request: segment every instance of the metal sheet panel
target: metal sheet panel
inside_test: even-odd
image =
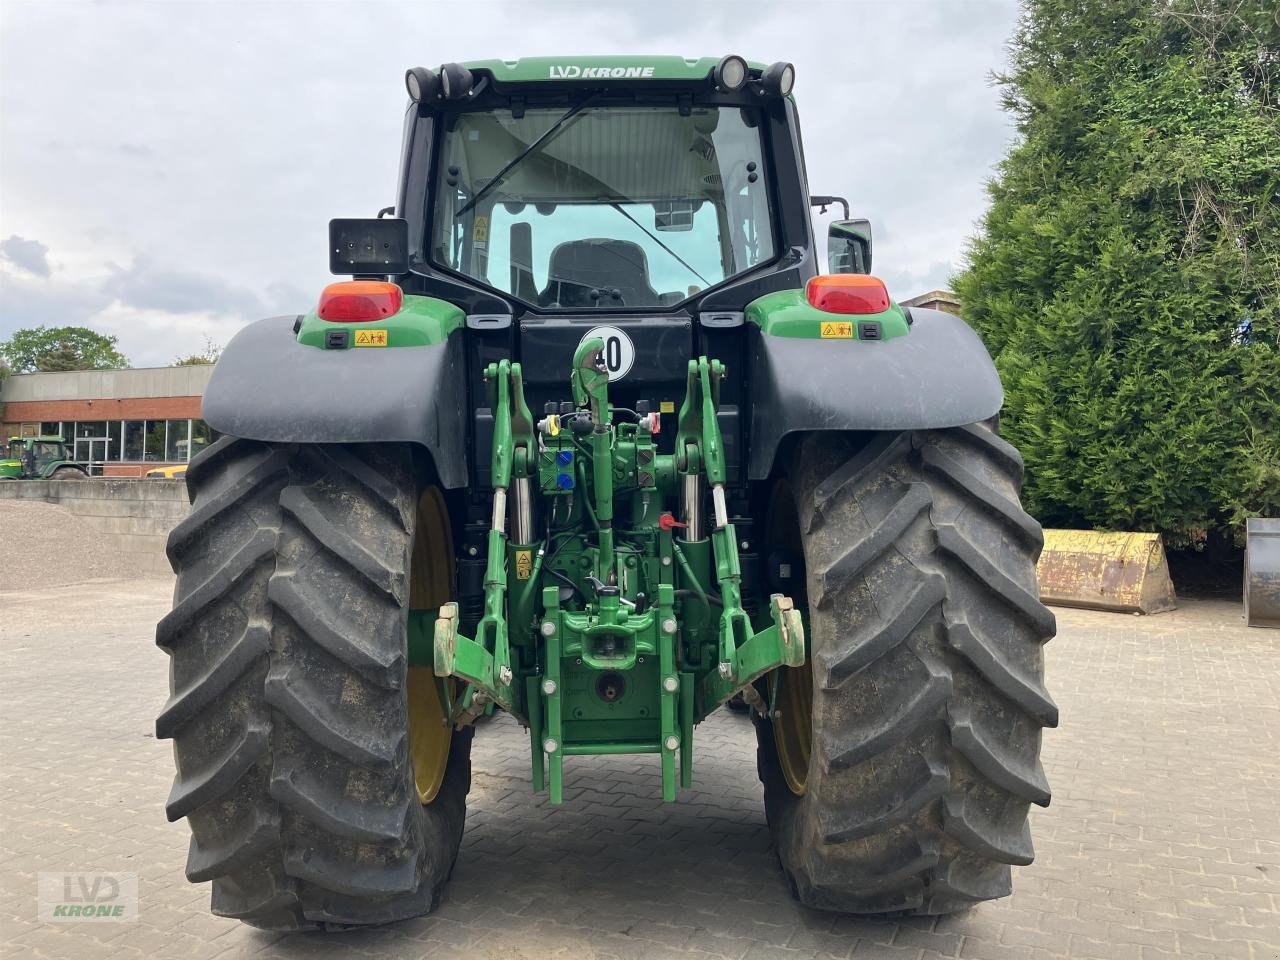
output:
[[[1045,529],[1044,546],[1037,568],[1041,599],[1045,604],[1124,612],[1152,614],[1176,608],[1176,598],[1159,534],[1151,533]]]
[[[1244,598],[1245,618],[1248,625],[1280,628],[1280,518],[1249,518],[1246,524],[1246,546],[1244,584]]]

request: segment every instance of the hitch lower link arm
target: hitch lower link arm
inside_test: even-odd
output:
[[[724,702],[772,669],[781,666],[799,667],[805,660],[805,640],[803,622],[791,599],[776,593],[770,599],[771,625],[756,633],[742,604],[741,573],[736,533],[728,514],[725,490],[727,471],[717,412],[720,381],[725,372],[721,362],[703,357],[689,363],[686,398],[681,410],[677,440],[685,471],[691,474],[700,467],[710,488],[715,520],[711,537],[722,607],[718,638],[718,663],[716,672],[703,678],[703,692],[707,705]]]
[[[491,525],[488,533],[486,570],[484,578],[484,612],[477,625],[474,640],[458,633],[458,609],[455,601],[441,607],[434,634],[434,672],[439,677],[457,677],[465,683],[464,693],[451,710],[451,721],[460,725],[472,722],[492,702],[521,719],[513,695],[513,674],[506,610],[507,578],[507,499],[513,476],[527,478],[533,462],[533,421],[524,398],[520,365],[505,359],[486,367],[485,378],[489,385],[494,419],[492,459],[493,504]]]

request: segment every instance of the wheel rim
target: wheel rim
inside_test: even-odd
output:
[[[812,748],[812,673],[809,654],[806,650],[806,661],[800,668],[780,667],[770,674],[770,706],[774,741],[781,771],[790,790],[797,796],[803,795],[806,789]],[[784,480],[775,485],[769,512],[769,544],[783,548],[796,557],[803,557],[803,547],[794,496],[788,483]],[[799,609],[805,610],[806,597],[793,597]],[[808,625],[806,621],[806,640],[808,640]]]
[[[812,743],[812,673],[808,663],[798,668],[783,667],[776,670],[776,684],[772,700],[774,707],[773,727],[774,739],[783,776],[792,792],[800,797],[806,791]]]
[[[441,697],[441,687],[430,666],[409,666],[407,685],[410,751],[417,794],[420,802],[425,805],[434,800],[443,781],[447,767],[453,731],[447,720]],[[454,556],[447,510],[440,487],[427,487],[419,499],[410,573],[410,610],[434,611],[450,600],[454,578]]]

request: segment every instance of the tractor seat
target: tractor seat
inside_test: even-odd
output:
[[[608,306],[653,306],[659,304],[659,294],[650,286],[646,256],[643,249],[634,242],[612,239],[594,238],[560,243],[553,250],[549,261],[548,284],[538,299],[543,306],[558,305],[565,308]],[[593,289],[602,295],[591,297]],[[617,290],[619,297],[612,296],[612,290]]]

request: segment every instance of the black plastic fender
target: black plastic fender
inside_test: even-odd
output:
[[[467,405],[460,330],[438,345],[327,350],[300,344],[293,333],[296,316],[263,319],[242,329],[227,345],[213,372],[203,398],[202,417],[217,431],[241,438],[284,443],[408,442],[422,445],[430,452],[443,487],[455,488],[467,485],[464,411]]]
[[[785,436],[794,432],[830,431],[937,429],[979,422],[995,415],[1003,403],[1003,390],[996,370],[981,339],[960,317],[941,311],[911,308],[912,326],[908,335],[880,341],[840,341],[769,336],[755,329],[752,362],[752,422],[750,438],[749,477],[754,480],[769,477],[778,447]]]

